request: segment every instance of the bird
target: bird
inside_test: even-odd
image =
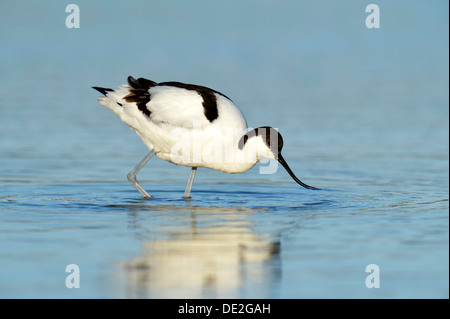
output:
[[[114,89],[95,86],[91,87],[104,95],[98,98],[98,102],[112,111],[139,136],[150,151],[128,174],[127,178],[131,185],[146,198],[152,198],[137,180],[137,174],[155,154],[164,160],[191,168],[183,198],[191,199],[191,191],[198,166],[233,174],[247,171],[263,158],[275,159],[283,166],[294,181],[303,187],[312,190],[320,189],[307,185],[297,178],[281,154],[284,142],[280,133],[269,125],[252,129],[248,127],[245,117],[232,100],[225,95],[213,89],[203,86],[173,81],[158,83],[148,79],[129,76],[126,84]]]

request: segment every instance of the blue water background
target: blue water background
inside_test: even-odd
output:
[[[380,9],[380,29],[367,29],[364,1],[129,1],[117,2],[76,0],[80,10],[80,29],[66,28],[66,2],[56,1],[5,2],[0,5],[0,298],[449,298],[449,190],[448,1],[376,1]],[[190,170],[153,158],[138,177],[153,199],[145,200],[126,182],[126,175],[148,151],[139,138],[110,111],[96,103],[97,93],[90,86],[118,87],[130,75],[161,81],[173,80],[209,86],[226,94],[240,107],[251,127],[270,125],[279,129],[284,138],[284,157],[302,181],[323,189],[315,192],[298,187],[281,167],[276,174],[260,175],[258,165],[246,173],[234,175],[199,168],[190,201],[181,199]],[[366,288],[366,265],[377,264],[380,270],[380,288]],[[68,264],[80,266],[80,288],[68,289],[65,284]]]

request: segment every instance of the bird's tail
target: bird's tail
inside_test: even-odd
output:
[[[123,98],[129,93],[129,89],[127,86],[123,86],[116,90],[108,88],[98,87],[91,87],[99,92],[105,96],[103,96],[98,98],[98,103],[108,108],[112,111],[118,115],[124,111],[122,109],[124,101]]]

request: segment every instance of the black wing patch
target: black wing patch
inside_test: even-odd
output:
[[[158,84],[158,86],[171,86],[195,91],[201,96],[203,100],[202,105],[203,103],[205,117],[211,122],[218,118],[217,98],[215,94],[218,94],[228,99],[225,95],[219,92],[209,88],[202,86],[177,82],[163,82]]]
[[[145,115],[150,116],[151,112],[147,109],[146,104],[151,100],[150,88],[157,86],[169,86],[186,89],[187,90],[194,90],[202,97],[205,117],[211,122],[218,118],[217,98],[216,94],[220,95],[230,100],[228,97],[221,93],[212,89],[202,86],[172,81],[159,83],[143,78],[136,79],[131,76],[129,76],[127,80],[130,87],[130,93],[123,99],[128,102],[135,102],[139,110],[142,111]],[[111,89],[103,89],[108,91]]]
[[[143,112],[146,116],[150,116],[151,112],[147,109],[146,105],[150,100],[150,96],[149,89],[152,87],[157,85],[157,83],[153,81],[143,78],[134,79],[132,76],[129,76],[127,80],[130,87],[130,93],[123,99],[128,102],[135,102],[139,110]]]

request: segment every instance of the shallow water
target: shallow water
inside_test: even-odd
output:
[[[27,12],[11,3],[0,20],[2,86],[0,90],[0,298],[217,298],[449,298],[448,218],[448,3],[424,3],[419,1],[379,2],[382,28],[371,31],[364,26],[364,6],[357,1],[347,1],[341,7],[333,2],[260,2],[260,6],[231,2],[206,6],[198,2],[153,5],[135,0],[106,9],[102,5],[80,0],[81,29],[65,28],[65,5],[51,1],[45,4],[30,2]],[[190,200],[181,199],[190,170],[153,158],[138,176],[140,182],[154,198],[146,200],[126,182],[126,174],[148,151],[144,145],[114,114],[96,103],[97,94],[90,86],[119,86],[129,74],[159,81],[176,80],[210,86],[231,97],[243,111],[250,126],[270,125],[279,129],[285,140],[284,157],[301,180],[322,190],[312,191],[298,187],[281,167],[276,174],[259,175],[261,164],[243,174],[231,175],[199,168]],[[68,289],[65,284],[68,264],[78,264],[80,271],[80,288]],[[366,288],[368,264],[377,264],[380,271],[380,288]],[[221,12],[220,17],[205,13]]]

